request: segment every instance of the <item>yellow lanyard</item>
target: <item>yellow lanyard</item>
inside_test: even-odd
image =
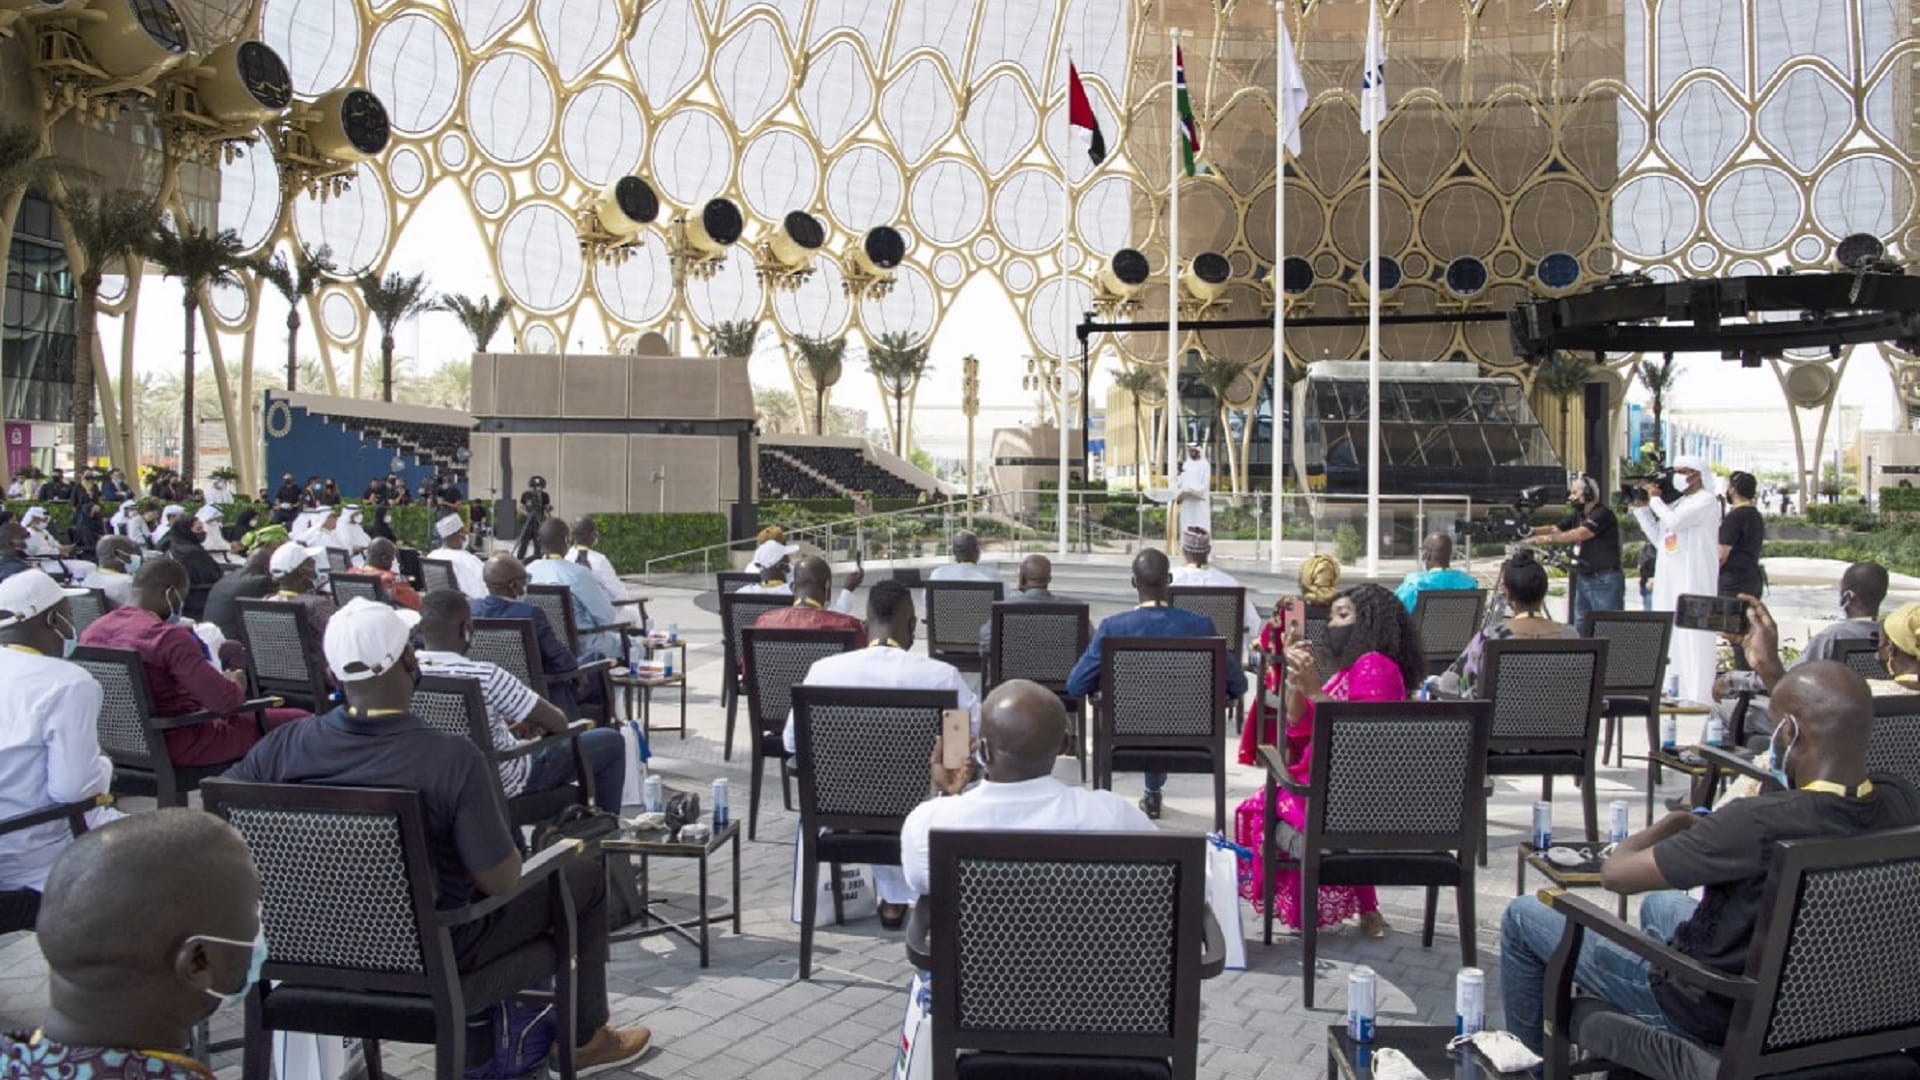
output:
[[[41,656],[45,655],[38,650],[22,644],[9,644],[5,648],[29,655],[37,656]]]
[[[884,638],[871,643],[870,648],[890,647],[896,649],[901,649],[905,648],[895,640],[890,638]]]
[[[1165,602],[1147,601],[1137,605],[1136,610],[1141,609],[1167,607],[1171,606],[1170,602]]]
[[[806,606],[821,610],[825,610],[825,605],[818,601],[810,598],[803,597],[795,601],[794,606]]]
[[[1847,788],[1838,783],[1822,780],[1813,780],[1799,785],[1799,790],[1826,793],[1843,797],[1866,798],[1872,795],[1874,789],[1871,780],[1863,780],[1850,796]]]

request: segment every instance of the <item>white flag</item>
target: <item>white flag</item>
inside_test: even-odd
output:
[[[1287,152],[1297,156],[1302,152],[1301,121],[1309,102],[1309,93],[1297,61],[1289,33],[1283,18],[1278,24],[1278,103],[1280,127]]]
[[[1360,95],[1360,131],[1370,133],[1378,122],[1384,121],[1387,111],[1387,102],[1384,82],[1385,58],[1381,37],[1378,5],[1369,0],[1369,17],[1365,49],[1365,67]]]

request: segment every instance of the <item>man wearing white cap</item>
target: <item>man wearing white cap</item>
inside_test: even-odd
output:
[[[1719,568],[1718,547],[1719,504],[1714,495],[1707,463],[1697,455],[1682,455],[1674,461],[1674,486],[1680,494],[1671,504],[1663,499],[1659,485],[1651,482],[1642,485],[1648,493],[1648,503],[1633,510],[1646,538],[1659,547],[1653,597],[1653,610],[1673,611],[1680,594],[1716,595]],[[1668,671],[1678,677],[1678,696],[1684,701],[1711,703],[1717,656],[1718,637],[1705,631],[1676,629],[1671,635]]]
[[[1182,551],[1185,565],[1172,570],[1171,581],[1172,586],[1239,587],[1240,583],[1231,574],[1210,565],[1210,535],[1204,528],[1190,526],[1183,530]],[[1261,618],[1249,593],[1243,592],[1243,646],[1258,640]]]
[[[81,591],[63,589],[42,571],[29,568],[0,581],[0,685],[5,685],[9,707],[0,711],[0,818],[7,818],[55,805],[82,801],[107,792],[113,776],[112,765],[98,747],[96,720],[104,696],[100,685],[84,669],[62,658],[76,639],[67,601]],[[0,888],[42,890],[47,873],[73,837],[66,819],[0,836]],[[87,814],[90,826],[120,815],[109,809],[96,809]]]
[[[797,545],[787,544],[778,540],[770,539],[761,543],[756,549],[752,560],[746,570],[760,574],[760,580],[741,587],[738,591],[742,593],[791,595],[789,558],[799,550]]]
[[[231,562],[236,561],[231,554],[231,547],[222,530],[224,522],[224,512],[221,506],[210,503],[196,511],[195,516],[205,530],[201,540],[202,547],[218,562]]]
[[[458,588],[471,600],[484,599],[488,594],[484,580],[484,563],[465,549],[466,535],[466,524],[458,514],[449,514],[440,517],[433,527],[443,546],[424,555],[422,558],[446,562],[451,565]]]
[[[497,774],[481,749],[465,738],[435,731],[409,711],[413,689],[422,667],[409,644],[409,628],[390,607],[356,598],[338,611],[322,640],[327,666],[345,693],[346,704],[309,721],[274,730],[226,775],[241,781],[400,788],[424,793],[428,840],[436,874],[439,905],[446,910],[515,891],[523,864],[503,809]],[[651,1037],[646,1028],[611,1028],[605,977],[608,954],[604,869],[597,859],[566,858],[562,869],[575,905],[578,930],[575,1066],[583,1074],[633,1061],[646,1051]],[[551,923],[548,888],[535,887],[515,897],[487,919],[461,924],[451,932],[460,970],[468,973],[520,950],[545,934]]]
[[[288,542],[275,549],[269,563],[269,570],[276,590],[267,598],[294,604],[302,608],[315,640],[322,639],[336,608],[330,597],[316,591],[319,563],[326,558],[322,550]]]

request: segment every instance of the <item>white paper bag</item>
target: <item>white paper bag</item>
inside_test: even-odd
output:
[[[1225,969],[1230,970],[1245,970],[1247,966],[1246,945],[1238,886],[1238,863],[1235,852],[1209,842],[1207,849],[1206,878],[1208,908],[1220,927],[1225,947]]]
[[[866,865],[844,864],[840,868],[839,885],[844,921],[849,922],[873,916],[877,911],[877,898],[871,872]],[[814,922],[815,927],[834,925],[833,883],[830,865],[822,864],[816,883],[817,894]],[[796,837],[790,921],[799,925],[802,912],[801,902],[800,843]]]
[[[627,762],[621,800],[622,807],[639,806],[642,802],[642,786],[647,775],[647,765],[642,758],[640,733],[636,723],[625,723],[621,728]]]
[[[916,972],[908,996],[898,1045],[893,1076],[894,1080],[928,1080],[933,1074],[931,1063],[931,991],[930,978],[926,972]]]
[[[277,1032],[272,1033],[275,1080],[353,1080],[365,1077],[366,1068],[361,1041],[357,1038],[298,1032]]]

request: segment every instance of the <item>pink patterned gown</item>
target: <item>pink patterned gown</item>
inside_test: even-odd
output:
[[[1370,702],[1406,700],[1407,690],[1399,666],[1385,654],[1370,651],[1328,680],[1322,689],[1330,700]],[[1335,925],[1355,915],[1378,910],[1377,893],[1373,886],[1322,886],[1319,891],[1318,923],[1322,927]],[[1285,748],[1291,774],[1301,784],[1309,782],[1314,706],[1310,699],[1300,718],[1287,727]],[[1265,787],[1242,802],[1235,812],[1235,839],[1241,846],[1258,853],[1264,840]],[[1272,892],[1276,914],[1289,928],[1301,927],[1300,878],[1298,869],[1280,870]],[[1305,801],[1289,792],[1277,788],[1278,818],[1304,833],[1307,829]],[[1263,911],[1267,894],[1260,857],[1252,860],[1251,877],[1243,877],[1241,891],[1257,912]]]

